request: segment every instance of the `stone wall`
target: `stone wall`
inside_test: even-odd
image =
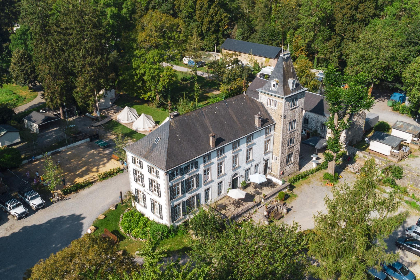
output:
[[[303,118],[308,120],[308,124],[304,124],[304,121],[302,121],[303,127],[304,129],[308,129],[311,133],[311,137],[317,134],[323,138],[325,138],[327,133],[326,129],[322,129],[322,125],[323,123],[324,125],[327,120],[327,118],[328,117],[317,114],[310,112],[304,111],[304,113]]]
[[[258,63],[261,67],[272,66],[273,68],[276,64],[278,59],[272,59],[258,56],[250,54],[241,53],[222,49],[222,54],[232,54],[236,57],[246,65],[252,65],[254,61]]]

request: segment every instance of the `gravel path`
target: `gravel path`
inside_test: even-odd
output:
[[[35,99],[28,103],[14,108],[15,113],[19,113],[24,111],[30,109],[34,108],[43,104],[45,104],[45,100],[41,97],[42,92],[38,92],[38,96]]]
[[[396,112],[392,111],[391,107],[387,107],[387,100],[377,100],[372,108],[369,112],[378,114],[379,116],[379,120],[382,121],[388,122],[391,126],[398,120],[413,124],[418,124],[415,120],[406,115],[403,115]]]
[[[22,220],[16,221],[11,218],[8,222],[5,213],[0,213],[0,279],[22,279],[24,272],[33,266],[41,259],[46,258],[67,246],[74,240],[82,236],[97,217],[108,209],[113,204],[119,202],[119,191],[124,193],[129,190],[129,180],[126,172],[107,180],[96,184],[89,188],[78,193],[71,195],[69,200],[59,202],[37,212]]]
[[[163,66],[165,67],[168,66],[172,67],[174,70],[182,72],[188,72],[192,73],[192,70],[189,68],[176,65],[168,64],[170,63],[163,62],[162,65]],[[212,75],[205,72],[199,71],[197,71],[197,75],[200,76],[207,78],[211,78],[212,76]]]

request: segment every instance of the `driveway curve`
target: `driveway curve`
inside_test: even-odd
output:
[[[7,218],[5,214],[1,213],[0,230],[0,279],[21,279],[27,269],[32,267],[41,259],[47,258],[53,253],[55,253],[67,246],[74,240],[82,236],[92,224],[97,217],[108,209],[113,204],[119,202],[119,194],[121,190],[124,193],[129,190],[129,178],[127,172],[106,180],[95,184],[89,188],[75,194],[70,195],[70,199],[53,204],[46,208],[40,210],[26,218],[18,221],[11,219],[4,223],[1,223]]]

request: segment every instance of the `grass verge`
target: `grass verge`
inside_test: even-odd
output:
[[[0,104],[5,103],[10,103],[15,107],[23,105],[35,99],[38,94],[38,92],[33,91],[28,88],[28,86],[20,86],[12,84],[5,84],[0,90]]]
[[[404,200],[407,205],[414,209],[418,211],[420,211],[420,205],[415,201]]]
[[[134,108],[140,116],[143,113],[152,116],[156,124],[159,124],[169,116],[169,113],[165,110],[151,106],[142,100],[138,98],[132,97],[126,94],[121,94],[119,99],[115,102],[115,104],[123,108],[127,106]]]
[[[138,133],[135,131],[117,122],[117,121],[112,120],[110,121],[104,125],[105,129],[112,132],[116,134],[121,134],[132,139],[136,141],[139,140],[145,136],[144,134]]]

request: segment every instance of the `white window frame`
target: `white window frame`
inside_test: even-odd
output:
[[[249,175],[250,177],[251,168],[247,168],[246,170],[245,168],[245,173],[244,178],[246,182],[249,182]]]
[[[294,161],[293,152],[291,153],[289,153],[286,158],[286,165],[294,164],[293,163]]]
[[[178,182],[170,186],[169,190],[170,200],[173,200],[177,198],[181,195],[181,182]],[[172,196],[172,194],[173,190],[177,190],[175,192],[175,196]]]
[[[271,108],[275,108],[273,109],[277,108],[277,100],[271,98],[267,98],[267,106]]]
[[[219,147],[221,148],[217,149],[217,158],[219,158],[223,157],[225,153],[224,148],[225,147]]]
[[[219,196],[223,194],[223,181],[219,181],[221,182],[218,182],[217,186],[218,188],[217,190],[218,194],[217,192],[218,196]]]
[[[133,169],[133,176],[134,182],[135,182],[143,187],[144,187],[144,175],[138,170],[134,168]]]
[[[217,163],[217,176],[220,177],[224,175],[225,173],[224,161],[221,161]]]
[[[247,136],[246,139],[246,144],[248,145],[252,143],[253,139],[253,134],[251,134]]]
[[[240,144],[240,140],[236,140],[238,141],[234,141],[232,144],[232,150],[234,151],[238,149],[239,149]]]
[[[289,147],[295,145],[295,137],[290,137],[288,141],[288,145]]]
[[[232,157],[232,169],[235,169],[239,167],[239,154],[233,154]]]
[[[178,220],[182,217],[181,203],[180,203],[173,205],[171,208],[171,216],[172,222],[174,222]],[[175,209],[177,209],[177,213],[175,213]]]
[[[206,204],[211,201],[211,188],[207,188],[206,190],[205,188],[204,195],[204,203],[206,203]]]
[[[296,119],[291,121],[290,121],[288,126],[288,130],[289,132],[292,131],[296,130]]]
[[[252,147],[248,147],[250,148],[247,148],[246,153],[246,162],[248,162],[252,160],[253,158],[253,154],[251,153],[253,153],[252,149],[253,151]]]
[[[211,160],[211,153],[209,153],[203,156],[203,163],[206,164],[210,162]]]
[[[266,139],[264,142],[264,153],[270,152],[271,148],[270,150],[271,139]]]
[[[293,98],[290,103],[290,108],[294,108],[298,106],[298,98]]]
[[[211,181],[211,169],[209,166],[207,169],[206,167],[203,171],[203,183],[205,184]]]

